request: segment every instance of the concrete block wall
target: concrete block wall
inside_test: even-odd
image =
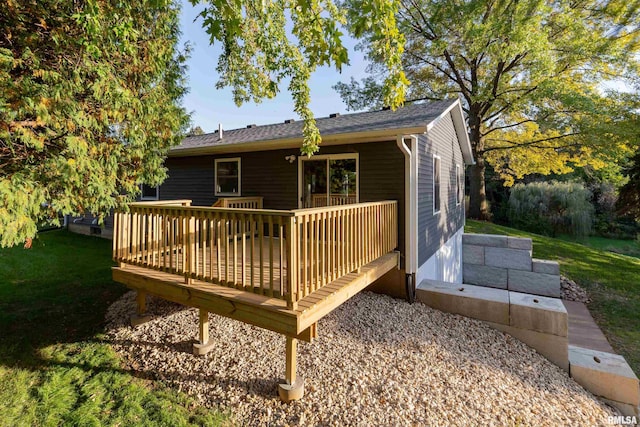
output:
[[[463,283],[508,290],[523,293],[560,298],[560,274],[558,262],[542,260],[532,258],[532,239],[496,235],[476,234],[463,234],[462,238],[463,272]]]
[[[561,301],[555,298],[543,297],[519,293],[506,290],[464,284],[460,285],[424,279],[416,289],[416,298],[427,305],[445,312],[454,313],[484,321],[494,328],[509,334],[535,349],[555,364],[565,370],[569,371],[568,344],[568,314]]]
[[[626,416],[640,416],[640,382],[623,357],[618,355],[569,345],[569,320],[566,308],[560,299],[520,293],[503,289],[476,286],[467,284],[456,284],[431,280],[423,280],[416,289],[417,300],[441,311],[458,314],[484,321],[492,327],[509,334],[533,348],[552,362],[569,373],[572,378],[587,389],[621,411]]]

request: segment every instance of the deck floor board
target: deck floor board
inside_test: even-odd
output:
[[[293,332],[299,334],[351,297],[379,278],[397,265],[398,254],[391,251],[361,268],[360,272],[354,271],[303,297],[298,303],[297,309],[289,310],[285,300],[256,293],[247,288],[242,289],[194,279],[189,284],[185,283],[183,276],[169,272],[151,269],[143,266],[127,265],[113,268],[114,280],[128,286],[184,305],[206,309],[212,312],[292,336]]]

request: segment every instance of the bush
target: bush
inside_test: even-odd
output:
[[[615,220],[609,223],[604,223],[596,221],[596,234],[602,237],[613,239],[626,240],[638,240],[640,233],[640,224],[634,218],[628,217],[617,217]]]
[[[510,196],[508,213],[510,224],[518,228],[541,234],[555,236],[559,233],[564,233],[579,237],[584,237],[590,233],[593,221],[593,213],[594,209],[590,202],[591,193],[581,184],[572,182],[538,182],[527,184],[518,184],[512,187]]]

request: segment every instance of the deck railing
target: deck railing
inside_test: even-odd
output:
[[[220,198],[214,203],[213,207],[229,208],[240,209],[263,209],[263,197],[253,196],[248,196],[246,197],[230,197]]]
[[[312,206],[314,207],[336,206],[341,205],[352,204],[356,203],[356,195],[351,195],[333,194],[329,195],[325,194],[312,194]]]
[[[196,279],[286,300],[290,308],[295,308],[297,301],[333,281],[356,270],[397,247],[397,204],[394,200],[348,205],[287,211],[256,209],[233,209],[183,206],[136,203],[131,205],[128,213],[116,213],[113,246],[114,260],[124,265],[130,264],[184,276],[186,284]]]
[[[396,248],[397,244],[397,203],[393,201],[384,201],[298,210],[294,211],[292,257],[298,276],[296,280],[298,296],[301,298],[337,279],[363,266]]]

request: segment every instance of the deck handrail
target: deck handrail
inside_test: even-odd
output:
[[[122,265],[131,264],[184,276],[186,284],[197,279],[285,300],[289,308],[295,308],[299,300],[397,248],[397,201],[392,201],[375,202],[288,211],[257,209],[239,209],[140,203],[129,204],[129,212],[115,213],[113,259]]]
[[[130,203],[129,206],[182,206],[186,207],[191,205],[192,200],[188,199],[180,199],[176,200],[154,200],[138,201]]]
[[[241,197],[220,197],[212,207],[232,208],[241,209],[263,209],[263,197],[259,196],[245,196]]]

